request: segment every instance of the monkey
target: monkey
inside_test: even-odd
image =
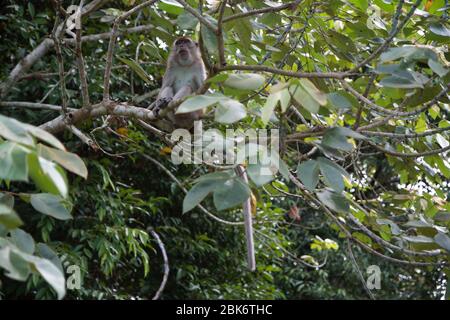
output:
[[[168,105],[170,101],[180,99],[197,91],[203,84],[206,78],[206,70],[205,65],[202,59],[199,44],[188,37],[178,37],[173,44],[167,62],[166,70],[163,77],[162,86],[156,100],[153,110],[157,115],[161,109]],[[191,129],[194,121],[199,120],[203,114],[203,110],[199,110],[193,112],[181,114],[176,114],[173,112],[168,112],[167,117],[175,127],[180,128]]]

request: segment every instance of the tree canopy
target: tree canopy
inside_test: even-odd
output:
[[[333,0],[325,1],[157,0],[5,1],[0,10],[0,252],[0,298],[133,299],[312,299],[448,299],[450,243],[450,101],[449,4],[447,0]],[[278,153],[258,155],[278,164],[276,170],[245,161],[228,165],[204,157],[191,164],[175,164],[171,155],[177,149],[170,132],[163,131],[155,124],[171,110],[187,112],[206,108],[202,131],[221,146],[228,141],[227,130],[242,134],[267,130],[278,133]],[[209,77],[194,95],[172,102],[158,114],[150,108],[158,93],[171,45],[178,36],[188,36],[198,42]],[[382,273],[380,288],[370,287],[371,266]],[[249,270],[247,255],[254,250],[256,271]],[[233,146],[234,152],[251,149],[251,142]],[[248,243],[250,221],[254,243]]]

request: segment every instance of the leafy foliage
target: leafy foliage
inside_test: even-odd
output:
[[[286,1],[227,1],[221,17],[219,1],[186,1],[192,10],[175,0],[161,0],[123,19],[113,54],[110,100],[125,102],[143,112],[157,93],[169,47],[178,35],[189,35],[198,40],[209,69],[209,92],[188,97],[178,108],[178,114],[207,108],[204,129],[214,129],[217,144],[227,143],[226,129],[242,133],[263,128],[280,130],[280,157],[256,150],[252,156],[261,156],[268,166],[245,163],[249,184],[232,169],[206,163],[175,166],[169,159],[170,148],[160,134],[146,133],[131,114],[114,114],[112,105],[102,105],[110,35],[115,19],[145,1],[107,1],[82,18],[82,36],[92,36],[81,43],[87,74],[87,91],[94,108],[109,110],[97,115],[70,118],[79,130],[60,130],[57,138],[37,125],[55,123],[64,96],[71,111],[85,107],[81,90],[83,83],[71,35],[63,33],[62,58],[65,74],[59,78],[60,65],[51,44],[44,52],[35,50],[49,41],[58,12],[50,2],[30,2],[7,0],[0,10],[0,113],[0,269],[0,295],[5,298],[150,299],[161,283],[163,260],[160,243],[148,233],[150,229],[159,234],[169,257],[170,276],[162,298],[241,298],[266,299],[319,298],[353,299],[367,297],[359,272],[374,264],[382,269],[382,290],[371,290],[378,299],[442,298],[449,275],[450,224],[449,95],[450,72],[448,6],[445,0],[403,2],[376,0]],[[238,224],[242,219],[242,204],[250,196],[254,201],[253,215],[255,232],[257,271],[248,273],[243,230]],[[81,287],[65,291],[73,265],[80,269]],[[39,59],[27,67],[29,53],[43,52]],[[10,80],[15,66],[26,68]],[[237,151],[252,149],[250,141]],[[63,9],[73,2],[62,1]],[[145,26],[137,33],[133,26]]]

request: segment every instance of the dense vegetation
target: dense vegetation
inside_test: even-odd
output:
[[[81,4],[77,1],[37,1],[3,0],[0,9],[0,283],[0,299],[150,299],[154,297],[164,299],[441,299],[448,296],[450,238],[448,231],[450,220],[450,159],[449,43],[448,0],[337,0],[255,1],[99,0],[83,1],[79,27],[69,6]],[[204,130],[214,128],[224,135],[226,129],[279,129],[281,163],[277,174],[262,177],[259,164],[244,164],[250,179],[248,186],[231,168],[210,163],[173,165],[169,135],[153,127],[155,116],[147,107],[156,97],[172,41],[182,34],[198,40],[209,72],[208,88],[184,101],[176,101],[169,106],[192,110],[204,105],[209,111],[203,121]],[[242,205],[252,193],[255,200],[252,208],[257,271],[248,271]],[[376,265],[381,269],[381,289],[367,288],[367,267]]]

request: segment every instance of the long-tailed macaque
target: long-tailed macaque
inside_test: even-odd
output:
[[[167,106],[170,101],[180,99],[197,91],[203,84],[206,77],[206,71],[204,63],[202,59],[198,43],[187,37],[179,37],[173,44],[167,63],[166,71],[163,78],[162,85],[153,110],[157,113],[161,109]],[[203,114],[203,109],[189,113],[177,114],[170,112],[166,115],[175,127],[191,129],[194,121],[200,119]]]

